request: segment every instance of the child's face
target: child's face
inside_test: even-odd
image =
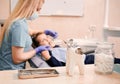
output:
[[[38,35],[39,36],[35,39],[39,42],[39,45],[46,45],[51,46],[52,39],[45,34],[42,34]]]

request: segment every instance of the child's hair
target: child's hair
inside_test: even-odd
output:
[[[37,37],[42,34],[44,34],[44,32],[39,32],[33,35],[32,36],[32,40],[33,44],[32,42],[32,47],[35,48],[41,45],[39,43],[37,40]]]

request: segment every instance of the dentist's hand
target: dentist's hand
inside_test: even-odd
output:
[[[46,50],[50,50],[50,47],[48,46],[40,46],[36,48],[35,47],[36,54],[38,53],[42,53],[41,52]]]
[[[53,38],[57,38],[58,37],[58,33],[52,30],[46,30],[44,31],[46,35],[49,35],[53,37]]]

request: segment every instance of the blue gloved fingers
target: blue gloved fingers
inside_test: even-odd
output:
[[[35,49],[36,53],[41,53],[41,52],[46,50],[50,50],[50,47],[48,46],[40,46],[36,48]]]
[[[55,33],[53,38],[57,38],[58,37],[58,33],[57,32],[53,32]]]
[[[48,46],[44,47],[48,50],[50,50],[50,46]]]
[[[46,35],[49,35],[53,37],[53,38],[57,38],[58,37],[58,33],[52,30],[46,30],[44,31]]]

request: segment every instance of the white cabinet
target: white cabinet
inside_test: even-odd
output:
[[[120,0],[106,0],[105,11],[105,18],[104,22],[103,35],[104,41],[108,41],[107,40],[109,36],[116,37],[120,37],[120,9],[119,11],[120,7],[119,3],[120,5]],[[112,9],[112,13],[111,11]]]

